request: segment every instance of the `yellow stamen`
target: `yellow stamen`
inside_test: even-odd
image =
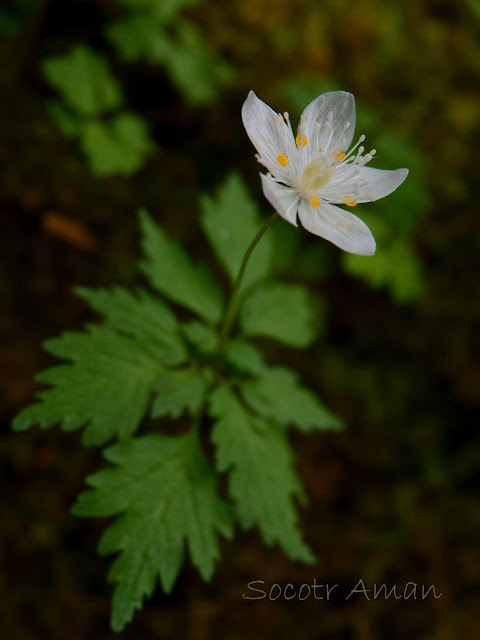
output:
[[[344,202],[347,206],[351,207],[355,207],[358,203],[352,196],[347,196],[344,198]]]
[[[286,167],[289,163],[288,157],[284,154],[280,154],[277,158],[278,163],[282,166]]]
[[[297,135],[295,140],[298,147],[302,147],[306,146],[308,142],[308,138],[303,134],[301,133]]]
[[[312,207],[316,208],[318,207],[320,203],[320,199],[316,196],[311,196],[309,199],[309,203],[310,203]]]
[[[333,161],[336,162],[342,162],[345,157],[345,153],[340,150],[333,150],[332,153]]]

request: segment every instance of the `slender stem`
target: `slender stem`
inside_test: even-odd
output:
[[[239,293],[244,274],[250,257],[257,244],[278,216],[278,212],[274,212],[270,217],[256,235],[247,249],[242,261],[241,265],[234,284],[231,296],[225,315],[223,324],[221,329],[218,350],[219,356],[223,353],[229,337],[237,314],[240,300]]]

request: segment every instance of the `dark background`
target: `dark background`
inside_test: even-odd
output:
[[[343,433],[294,437],[299,472],[311,502],[302,512],[305,536],[319,557],[317,565],[308,568],[290,563],[277,549],[265,549],[255,531],[226,544],[212,584],[204,584],[192,568],[185,567],[170,597],[157,592],[121,636],[138,640],[158,638],[321,638],[325,640],[452,640],[478,636],[480,583],[478,482],[480,459],[478,420],[480,373],[480,249],[478,179],[480,91],[479,14],[473,1],[419,0],[415,2],[247,0],[239,3],[205,0],[184,12],[201,31],[217,56],[229,61],[237,75],[210,104],[193,105],[176,89],[162,65],[122,63],[103,39],[103,27],[118,11],[113,0],[32,2],[14,30],[0,33],[0,155],[1,275],[0,356],[2,437],[0,444],[2,482],[0,600],[2,638],[21,640],[77,640],[116,637],[109,629],[110,587],[104,583],[110,560],[97,557],[95,547],[105,523],[78,520],[69,514],[70,506],[84,485],[84,478],[101,464],[100,452],[82,448],[80,433],[64,434],[58,429],[12,434],[9,427],[12,417],[33,398],[35,372],[51,363],[40,342],[68,328],[78,328],[92,316],[72,291],[74,285],[132,284],[140,281],[134,265],[139,256],[136,208],[145,204],[160,223],[196,256],[211,262],[207,245],[198,227],[198,195],[216,189],[230,170],[242,174],[266,215],[270,212],[261,195],[253,151],[238,114],[250,88],[280,112],[290,107],[285,86],[301,77],[353,91],[357,100],[425,159],[421,183],[429,202],[408,238],[424,277],[423,294],[400,305],[387,287],[376,288],[344,271],[338,251],[299,230],[304,248],[328,256],[328,268],[308,273],[315,294],[327,308],[324,333],[311,349],[301,352],[268,345],[270,361],[293,365],[347,423]],[[42,74],[40,60],[64,52],[81,40],[108,57],[123,87],[128,105],[147,120],[159,149],[135,176],[94,176],[75,142],[63,138],[44,106],[55,93]],[[241,597],[250,582],[308,584],[340,584],[330,600],[248,601]],[[367,601],[363,596],[344,598],[361,578],[367,584],[396,584],[401,594],[407,581],[434,586],[442,598]],[[6,7],[18,13],[17,2]]]

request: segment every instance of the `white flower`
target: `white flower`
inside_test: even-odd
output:
[[[355,129],[355,104],[353,95],[344,91],[329,92],[321,95],[308,105],[302,114],[295,138],[287,113],[282,117],[250,91],[242,109],[242,119],[248,135],[258,152],[257,159],[270,173],[261,175],[264,194],[271,204],[284,219],[297,227],[297,216],[304,228],[314,234],[324,238],[346,251],[362,255],[372,255],[375,251],[375,241],[368,227],[355,215],[334,205],[341,204],[353,207],[360,203],[370,202],[389,195],[404,181],[408,173],[408,169],[382,170],[365,167],[375,155],[375,149],[364,155],[363,134],[348,152]]]

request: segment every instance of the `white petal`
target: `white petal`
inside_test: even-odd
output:
[[[261,174],[263,191],[266,198],[278,213],[282,217],[294,226],[298,226],[297,217],[299,198],[295,190],[277,182],[270,176]]]
[[[324,152],[336,150],[346,151],[351,143],[354,133],[356,119],[354,96],[350,93],[341,91],[323,93],[309,104],[302,114],[298,129],[299,133],[303,133],[312,144],[313,155],[320,150]],[[346,129],[347,123],[351,123]]]
[[[321,189],[320,196],[331,203],[343,203],[346,196],[360,203],[371,202],[387,196],[397,189],[404,181],[408,174],[408,169],[383,170],[366,167],[359,167],[353,164],[347,164],[337,168],[331,181]]]
[[[375,239],[367,226],[356,216],[340,208],[321,201],[319,207],[313,208],[306,199],[302,199],[299,206],[299,219],[306,230],[331,242],[340,248],[348,252],[361,255],[374,255],[376,246]]]
[[[260,155],[262,161],[272,174],[288,182],[296,156],[296,147],[293,134],[281,115],[272,110],[269,106],[257,97],[254,92],[250,91],[242,107],[242,119],[248,136]],[[277,162],[280,154],[285,154],[289,160],[289,166],[283,167]]]

